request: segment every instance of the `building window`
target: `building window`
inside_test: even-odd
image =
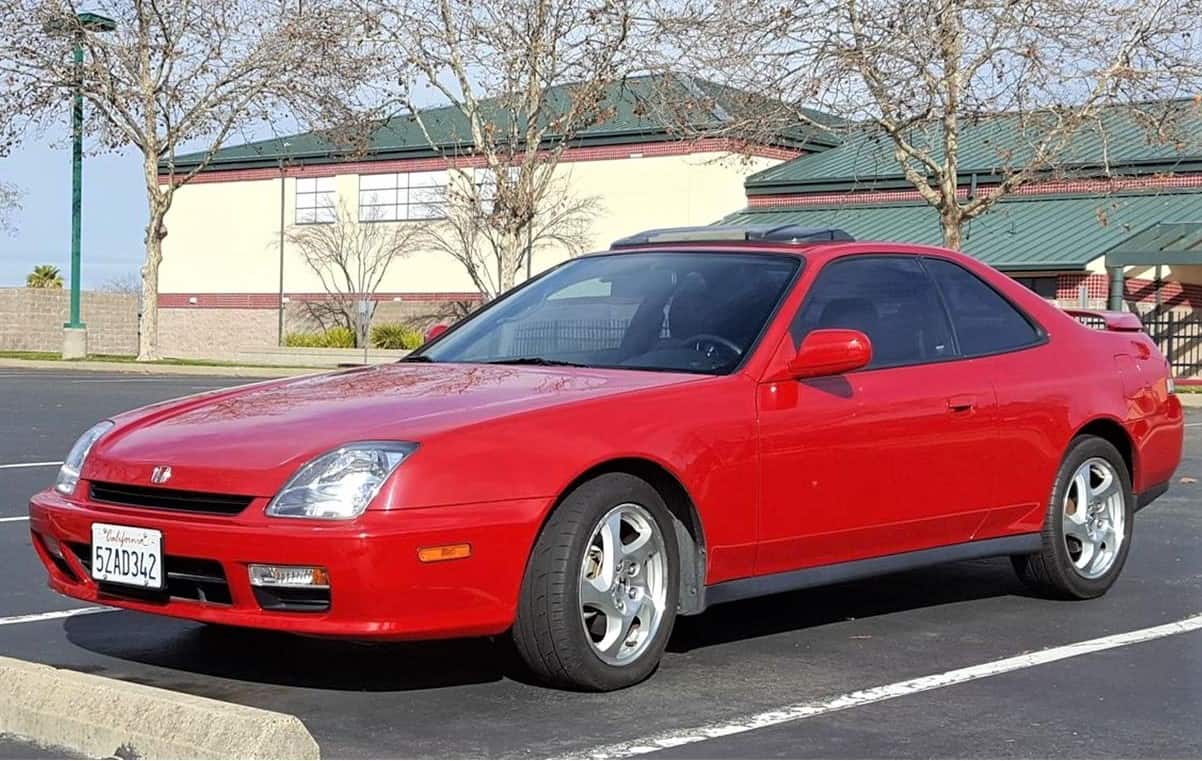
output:
[[[1030,276],[1028,277],[1020,276],[1012,278],[1017,282],[1045,299],[1056,299],[1058,291],[1058,276]]]
[[[474,180],[481,211],[487,215],[493,212],[498,190],[496,174],[491,169],[484,168],[475,170]],[[507,179],[511,186],[517,182],[521,170],[517,167],[507,167]]]
[[[335,177],[323,177],[321,178],[298,178],[296,182],[296,216],[295,220],[297,224],[331,223],[337,220]]]
[[[361,221],[396,221],[440,219],[446,217],[447,191],[447,173],[442,171],[390,174],[365,175],[360,177],[359,206],[359,217]]]

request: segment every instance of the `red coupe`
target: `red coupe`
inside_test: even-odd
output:
[[[715,227],[650,231],[618,242],[608,251],[568,261],[501,297],[396,364],[265,382],[153,405],[98,423],[73,446],[53,487],[32,497],[31,537],[55,590],[82,600],[205,622],[362,639],[508,635],[535,675],[552,684],[600,691],[631,685],[656,669],[677,615],[696,614],[717,603],[959,559],[1008,555],[1021,579],[1046,594],[1077,599],[1100,596],[1116,581],[1129,550],[1135,512],[1165,491],[1181,456],[1184,424],[1167,363],[1132,314],[1065,312],[968,256],[938,248],[853,241],[840,230]]]

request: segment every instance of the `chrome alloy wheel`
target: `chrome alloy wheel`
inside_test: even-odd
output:
[[[667,594],[668,571],[665,541],[657,524],[647,509],[635,503],[623,503],[607,512],[594,528],[583,558],[579,584],[582,622],[589,642],[600,659],[610,665],[621,666],[636,660],[654,639],[664,616]]]
[[[1112,464],[1104,459],[1095,457],[1087,460],[1078,467],[1064,496],[1062,530],[1062,536],[1072,564],[1077,573],[1086,579],[1095,579],[1105,574],[1113,565],[1125,536],[1125,505],[1126,495],[1121,481]]]

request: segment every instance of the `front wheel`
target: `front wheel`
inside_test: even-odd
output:
[[[679,589],[678,553],[671,515],[659,493],[646,482],[628,474],[616,473],[601,475],[574,489],[553,512],[536,541],[523,582],[517,616],[511,635],[518,654],[539,679],[555,686],[606,692],[632,685],[648,677],[658,666],[674,623]]]
[[[1110,442],[1094,436],[1082,436],[1073,440],[1058,472],[1042,534],[1043,547],[1039,553],[1011,558],[1016,572],[1027,585],[1044,594],[1075,599],[1087,599],[1103,595],[1119,576],[1128,553],[1133,525],[1134,497],[1129,473],[1124,459]]]

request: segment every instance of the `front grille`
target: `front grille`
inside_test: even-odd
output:
[[[233,495],[97,482],[90,482],[90,496],[93,501],[133,507],[226,515],[235,515],[247,509],[254,497]]]
[[[228,605],[233,602],[222,564],[212,560],[165,555],[163,559],[166,581],[165,590],[149,590],[104,582],[97,582],[99,589],[105,594],[149,602],[164,603],[170,598],[190,600],[211,604]],[[91,544],[69,543],[69,547],[86,570],[91,573]]]

